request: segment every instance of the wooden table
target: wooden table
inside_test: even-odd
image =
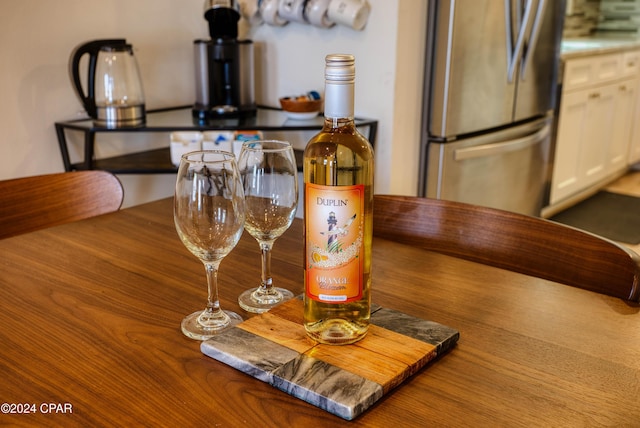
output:
[[[344,426],[347,422],[201,354],[198,342],[185,338],[178,327],[183,316],[203,306],[206,296],[203,265],[179,242],[173,224],[170,198],[93,219],[0,241],[0,403],[13,403],[11,410],[33,412],[29,414],[0,414],[0,424],[55,426],[248,426],[299,427]],[[380,305],[454,327],[462,333],[457,348],[423,369],[350,424],[354,426],[576,426],[640,426],[640,306],[594,293],[377,239],[374,243],[373,300]],[[235,300],[240,292],[258,282],[260,261],[257,244],[246,232],[238,246],[222,263],[220,274],[222,306],[242,313]],[[298,220],[275,244],[272,263],[275,283],[298,293],[302,292],[302,223]]]

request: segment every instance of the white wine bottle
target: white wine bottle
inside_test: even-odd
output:
[[[308,142],[304,154],[305,283],[304,306],[304,324],[307,334],[317,342],[331,344],[349,344],[362,339],[368,331],[371,302],[371,263],[374,157],[370,142],[355,128],[354,111],[355,60],[353,55],[332,54],[326,56],[325,83],[324,125],[322,130]]]

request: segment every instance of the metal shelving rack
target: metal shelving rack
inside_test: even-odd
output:
[[[96,138],[98,134],[109,133],[162,133],[178,131],[207,131],[211,130],[230,131],[316,131],[322,129],[323,119],[322,115],[306,120],[292,120],[282,110],[270,107],[259,107],[255,116],[248,118],[226,118],[206,123],[200,123],[192,117],[191,106],[181,106],[148,111],[145,126],[130,128],[112,128],[95,127],[91,118],[54,123],[64,165],[65,171],[100,169],[119,174],[151,174],[174,173],[178,170],[171,162],[168,138],[167,147],[106,158],[95,159],[95,145],[100,143]],[[83,154],[82,161],[73,163],[70,158],[66,132],[79,131],[84,134]],[[355,118],[358,129],[368,128],[368,138],[374,146],[377,132],[377,120]],[[296,149],[296,156],[300,167],[302,153]]]

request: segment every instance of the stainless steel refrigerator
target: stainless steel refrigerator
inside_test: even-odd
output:
[[[564,0],[429,0],[428,20],[420,178],[419,192],[422,196],[466,202],[539,216],[547,192],[560,45],[565,6]]]

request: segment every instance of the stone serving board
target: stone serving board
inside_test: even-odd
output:
[[[303,301],[299,298],[295,298],[276,307],[267,312],[249,319],[213,338],[201,343],[201,351],[206,355],[237,369],[300,399],[347,420],[352,420],[409,377],[414,374],[437,356],[443,354],[457,343],[460,334],[457,330],[434,322],[413,317],[397,311],[376,306],[372,307],[371,325],[365,338],[354,344],[339,346],[318,344],[306,335],[303,325]]]

